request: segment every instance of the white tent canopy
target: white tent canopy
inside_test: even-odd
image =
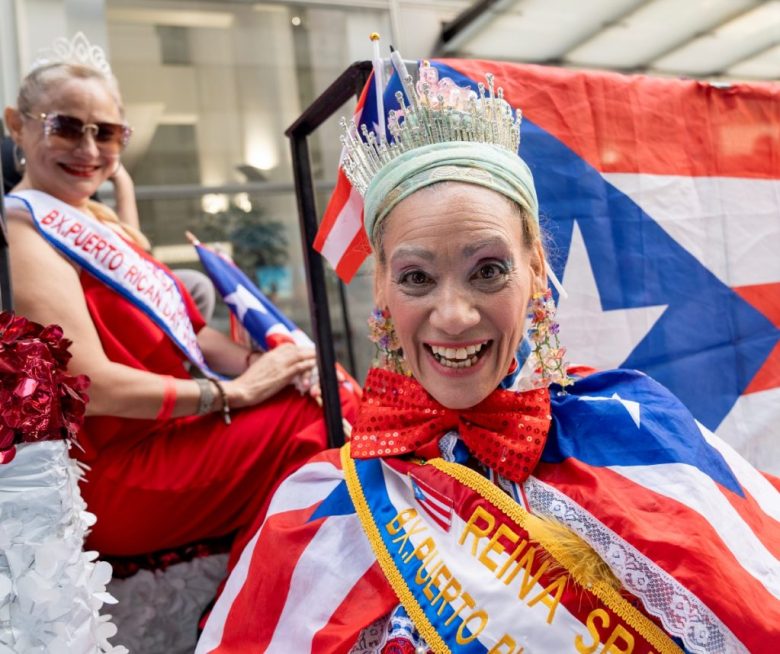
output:
[[[436,55],[496,59],[680,76],[734,79],[780,80],[780,0],[553,0],[479,0],[443,27]]]

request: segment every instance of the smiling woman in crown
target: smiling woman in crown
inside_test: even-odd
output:
[[[348,445],[317,456],[281,485],[263,526],[245,550],[207,624],[197,652],[400,653],[719,652],[774,652],[780,615],[779,498],[771,483],[696,421],[671,393],[638,371],[567,369],[559,346],[532,175],[518,154],[519,122],[488,76],[488,93],[460,89],[423,64],[417,84],[405,78],[406,96],[387,121],[392,138],[346,128],[343,169],[365,199],[365,228],[376,256],[375,309],[369,324],[381,356],[367,377],[362,405]]]
[[[118,169],[120,156],[132,133],[125,121],[119,90],[102,53],[80,34],[72,41],[59,41],[51,59],[37,64],[22,82],[17,106],[5,109],[5,121],[15,142],[24,177],[6,200],[15,308],[21,314],[42,324],[58,323],[73,342],[69,371],[91,378],[85,428],[73,453],[91,466],[82,492],[97,520],[86,545],[108,555],[138,555],[240,532],[259,516],[276,482],[324,446],[325,436],[319,406],[293,389],[290,381],[314,367],[314,352],[288,344],[263,354],[241,347],[206,325],[185,288],[171,271],[144,251],[142,237],[123,226],[111,210],[89,198]],[[188,370],[200,369],[201,376],[195,380]]]

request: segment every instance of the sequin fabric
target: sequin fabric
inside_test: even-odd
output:
[[[547,387],[519,393],[498,389],[479,404],[467,410],[451,410],[436,402],[415,379],[382,369],[371,369],[367,375],[361,407],[351,438],[351,451],[353,458],[360,459],[414,454],[426,459],[440,456],[439,438],[449,430],[457,430],[464,443],[479,461],[513,481],[523,482],[535,467],[542,453],[551,421],[549,393]]]

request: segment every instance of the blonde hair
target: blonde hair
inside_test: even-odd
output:
[[[103,82],[115,100],[121,115],[125,115],[116,78],[94,68],[81,64],[56,62],[33,69],[23,80],[18,94],[17,105],[18,110],[23,113],[30,113],[52,87],[61,82],[73,79],[97,80]],[[147,251],[151,249],[150,241],[138,230],[122,222],[114,211],[105,204],[90,200],[87,207],[100,222],[119,228],[140,247]]]
[[[151,244],[144,234],[139,230],[128,224],[122,222],[114,210],[110,207],[100,202],[93,200],[88,200],[87,207],[97,220],[114,228],[118,228],[141,248],[147,251],[151,250]]]
[[[30,112],[54,84],[71,79],[95,79],[103,82],[111,93],[118,106],[121,115],[124,116],[124,110],[116,78],[94,68],[81,64],[57,62],[44,65],[34,69],[24,78],[21,84],[17,99],[17,107],[22,112]]]

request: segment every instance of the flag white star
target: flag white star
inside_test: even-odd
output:
[[[617,367],[625,361],[636,346],[645,336],[665,310],[668,305],[662,305],[605,311],[602,306],[596,282],[584,240],[576,220],[573,227],[571,243],[562,282],[569,298],[560,297],[557,314],[560,327],[560,341],[567,351],[567,361],[573,364],[584,364],[599,369],[609,369]]]
[[[580,396],[579,399],[585,401],[617,401],[621,403],[629,414],[638,429],[640,426],[640,406],[638,402],[621,398],[618,393],[614,393],[610,398],[594,396]]]
[[[246,312],[251,309],[256,310],[262,313],[269,313],[263,305],[250,291],[243,286],[238,284],[235,291],[225,296],[224,299],[225,303],[234,306],[239,320],[243,321]]]

